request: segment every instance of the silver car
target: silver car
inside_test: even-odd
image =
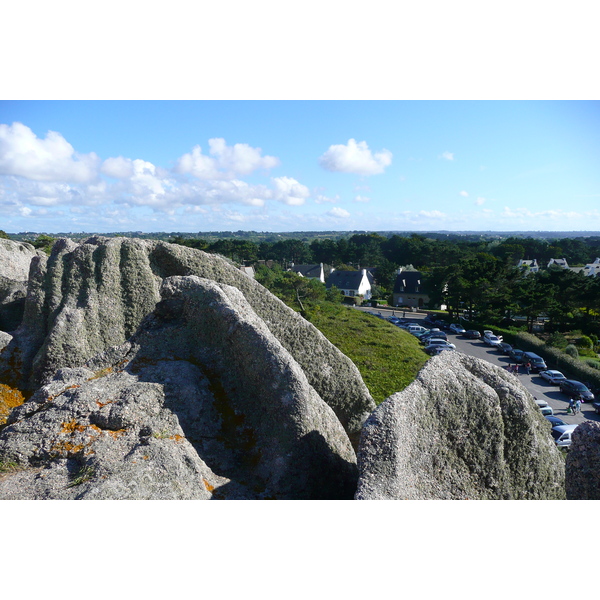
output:
[[[539,376],[550,383],[554,385],[559,385],[561,381],[565,380],[566,378],[560,371],[552,370],[548,370],[539,372]]]

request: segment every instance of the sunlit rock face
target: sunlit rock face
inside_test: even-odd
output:
[[[564,499],[564,462],[550,435],[550,426],[535,405],[532,397],[516,378],[490,363],[456,352],[445,352],[429,360],[415,380],[405,390],[390,397],[376,409],[364,425],[358,452],[359,481],[356,495],[358,499]]]
[[[33,246],[27,243],[0,238],[0,331],[11,332],[19,326],[22,320],[28,279],[31,263],[34,257],[43,256],[43,253],[36,251]]]
[[[355,366],[307,321],[222,258],[171,244],[119,238],[111,240],[95,237],[80,244],[60,239],[48,259],[40,255],[33,259],[23,322],[13,334],[5,336],[0,360],[1,378],[32,394],[30,399],[12,411],[0,435],[0,463],[12,466],[0,476],[0,499],[234,498],[323,499],[353,498],[358,474],[354,448],[363,422],[375,406]]]
[[[23,322],[0,356],[0,379],[20,389],[34,390],[52,377],[59,368],[82,366],[97,353],[126,341],[159,301],[162,281],[168,277],[193,275],[237,288],[269,330],[301,367],[310,384],[335,413],[356,446],[362,424],[375,405],[355,365],[323,336],[317,329],[260,285],[223,258],[186,247],[156,241],[122,238],[105,238],[96,236],[78,244],[66,239],[57,241],[49,258],[39,257],[33,259]]]
[[[566,491],[567,499],[580,500],[600,500],[600,422],[586,421],[578,426],[573,432],[571,446],[566,458]]]

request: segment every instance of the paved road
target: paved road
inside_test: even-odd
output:
[[[599,421],[600,416],[596,414],[590,403],[581,403],[581,413],[577,415],[565,414],[568,406],[568,397],[560,392],[558,386],[552,386],[536,374],[527,375],[523,373],[518,376],[522,384],[538,399],[545,399],[553,409],[554,414],[569,424],[581,423],[586,420]],[[466,354],[480,358],[504,368],[509,364],[509,357],[499,354],[496,350],[477,340],[468,340],[447,331],[448,341],[456,345],[457,350]],[[404,317],[415,324],[427,325],[422,322],[427,313],[414,313],[407,311]],[[381,312],[382,315],[387,316],[394,314],[399,317],[403,317],[403,311],[359,307],[369,312]]]

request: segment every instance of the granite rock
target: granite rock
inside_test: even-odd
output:
[[[213,498],[336,499],[353,497],[357,478],[356,458],[350,439],[332,408],[320,397],[291,353],[279,342],[239,289],[195,276],[175,276],[162,281],[161,300],[126,343],[108,348],[79,367],[62,368],[25,403],[13,410],[0,437],[0,462],[17,466],[0,480],[0,499],[194,499]]]
[[[600,423],[593,421],[585,421],[575,428],[571,437],[571,445],[566,457],[566,479],[565,483],[567,500],[600,500]]]
[[[456,352],[445,352],[428,361],[415,380],[405,390],[390,397],[375,410],[364,425],[357,455],[359,475],[355,499],[564,499],[564,462],[550,435],[550,425],[537,408],[530,394],[515,377],[485,361]]]

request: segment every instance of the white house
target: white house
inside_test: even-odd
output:
[[[303,277],[314,279],[317,279],[323,283],[325,283],[324,267],[323,263],[312,265],[294,265],[293,262],[288,270],[294,272]]]
[[[568,264],[565,258],[559,259],[557,259],[551,258],[548,264],[548,268],[553,264],[565,269],[569,269],[569,268]]]
[[[528,273],[535,272],[539,271],[539,266],[536,258],[531,260],[519,260],[518,267],[521,268]]]
[[[371,291],[374,280],[373,276],[365,269],[358,271],[334,271],[328,276],[326,286],[329,290],[333,285],[346,296],[351,297],[361,296],[367,300],[371,298]]]
[[[600,273],[600,258],[596,258],[593,263],[586,264],[583,270],[584,275],[589,276],[598,276]]]

